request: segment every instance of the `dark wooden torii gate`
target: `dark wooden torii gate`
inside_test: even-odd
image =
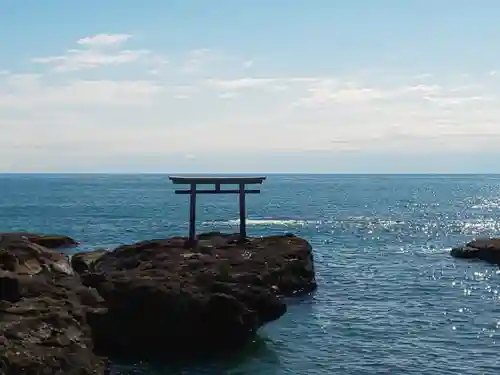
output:
[[[175,190],[176,194],[190,194],[189,236],[190,243],[194,243],[196,239],[196,230],[195,226],[196,218],[196,198],[197,194],[239,194],[240,237],[243,239],[246,238],[246,194],[253,194],[260,193],[260,190],[254,189],[246,189],[246,185],[253,184],[261,184],[267,177],[219,177],[203,176],[199,177],[181,176],[170,176],[169,179],[175,184],[191,185],[189,189],[181,190]],[[197,185],[215,185],[214,189],[197,189]],[[221,189],[221,185],[238,185],[238,189]]]

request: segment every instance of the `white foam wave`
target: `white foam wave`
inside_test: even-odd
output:
[[[430,255],[442,253],[449,253],[452,249],[451,247],[429,246],[422,246],[416,247],[412,245],[407,246],[393,247],[389,247],[388,249],[400,254],[417,253],[417,254]]]
[[[448,253],[450,252],[452,248],[450,247],[421,247],[418,251],[422,254],[427,254],[444,253]]]
[[[500,228],[500,224],[497,220],[489,219],[483,220],[479,219],[477,220],[472,220],[466,221],[462,223],[462,231],[467,233],[471,232],[474,233],[488,231],[496,231]]]
[[[251,219],[247,219],[246,222],[248,226],[273,226],[296,227],[319,226],[323,225],[332,226],[365,226],[373,228],[380,227],[388,229],[405,225],[407,222],[400,220],[389,220],[373,217],[349,217],[345,218],[320,220],[287,219],[269,218]],[[203,222],[203,225],[221,225],[238,226],[240,222],[238,218],[233,220],[221,221],[216,220]]]
[[[470,207],[473,209],[481,209],[486,210],[499,209],[500,207],[500,199],[484,199],[479,203],[472,206]]]
[[[319,224],[319,222],[310,220],[288,219],[247,219],[246,222],[247,226],[272,226],[270,225],[279,226],[287,226],[285,227],[293,226],[295,227],[300,226],[305,227],[303,226],[314,225]],[[240,220],[238,219],[219,222],[215,221],[209,222],[204,222],[203,225],[224,224],[232,226],[236,226],[240,224]]]

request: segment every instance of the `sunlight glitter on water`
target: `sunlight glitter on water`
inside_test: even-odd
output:
[[[475,237],[497,235],[500,231],[499,210],[500,177],[484,176],[274,176],[266,182],[265,189],[249,203],[248,232],[252,236],[291,232],[309,240],[313,247],[318,289],[314,294],[289,302],[288,314],[262,328],[259,348],[235,360],[217,362],[202,366],[187,363],[182,369],[158,369],[142,365],[135,367],[115,365],[121,374],[171,375],[268,374],[276,375],[303,374],[313,375],[334,374],[359,375],[386,374],[424,375],[449,374],[471,375],[500,373],[499,345],[500,341],[500,269],[482,262],[456,259],[449,257],[451,247],[466,243]],[[82,248],[101,247],[151,238],[187,234],[187,201],[173,195],[166,197],[163,178],[152,176],[117,177],[94,177],[84,181],[72,177],[62,180],[40,180],[34,193],[32,182],[24,180],[0,183],[0,223],[7,229],[24,229],[64,233],[82,241]],[[198,230],[237,230],[237,205],[233,200],[222,198],[198,213],[201,225]],[[33,194],[39,197],[26,205]]]
[[[462,232],[465,234],[470,234],[474,235],[484,233],[490,231],[500,231],[500,221],[493,219],[476,219],[474,220],[468,220],[462,222]]]
[[[480,201],[471,205],[471,208],[474,209],[483,210],[487,210],[500,209],[500,198],[498,198],[476,197],[476,201]]]

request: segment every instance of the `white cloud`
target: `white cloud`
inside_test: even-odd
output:
[[[371,88],[358,88],[331,90],[320,87],[309,88],[309,94],[299,100],[297,104],[308,106],[322,106],[329,105],[333,103],[338,103],[355,104],[364,101],[371,101],[377,99],[382,99],[389,94],[383,91]]]
[[[104,53],[99,51],[85,50],[73,50],[75,49],[67,51],[66,55],[44,57],[40,58],[34,58],[33,62],[54,65],[53,70],[57,72],[69,72],[87,69],[91,69],[106,65],[116,65],[134,62],[143,56],[148,55],[151,51],[143,50],[124,50],[111,53]]]
[[[328,78],[299,76],[295,77],[249,77],[249,76],[232,79],[210,78],[205,80],[205,85],[214,89],[227,90],[236,90],[255,89],[253,88],[275,91],[282,91],[289,88],[292,85],[308,83],[324,84],[332,80]]]
[[[142,58],[151,56],[151,51],[144,49],[135,50],[117,49],[115,47],[128,40],[131,36],[127,34],[98,34],[98,35],[82,38],[76,42],[83,48],[75,49],[71,49],[60,55],[33,58],[32,62],[51,65],[54,72],[71,72],[88,69],[92,69],[108,65],[120,65],[134,62]],[[156,56],[154,61],[158,61]]]
[[[438,85],[433,84],[435,85],[420,85],[410,86],[403,89],[404,90],[411,92],[415,91],[416,92],[421,92],[429,94],[433,94],[438,93],[443,89]]]
[[[277,82],[277,80],[272,78],[258,78],[246,77],[232,80],[214,79],[212,78],[205,81],[206,85],[216,88],[234,90],[267,86],[272,83]]]
[[[132,107],[151,103],[155,96],[165,88],[159,84],[152,81],[142,80],[75,80],[61,84],[44,84],[37,75],[14,75],[6,80],[6,88],[10,88],[10,92],[0,90],[0,108],[13,108],[29,110],[47,107],[54,108],[63,108],[68,105],[75,106],[86,106],[101,107],[123,105]]]
[[[133,36],[129,34],[97,34],[97,35],[85,37],[78,40],[77,44],[88,46],[106,46],[120,44],[130,39]]]
[[[383,90],[378,88],[366,87],[360,84],[349,81],[344,81],[332,78],[325,78],[312,81],[308,81],[304,95],[298,99],[295,105],[299,106],[315,107],[319,106],[324,107],[337,103],[358,105],[362,102],[369,102],[374,100],[387,98],[390,94],[389,90]]]
[[[17,72],[10,66],[0,72],[0,126],[3,135],[0,139],[0,171],[21,167],[36,170],[75,165],[94,158],[104,165],[113,165],[129,158],[151,155],[161,159],[173,154],[192,162],[203,162],[205,154],[216,153],[227,155],[279,152],[395,151],[400,152],[457,151],[482,148],[500,137],[500,86],[485,72],[481,75],[468,77],[438,74],[398,76],[396,81],[392,75],[333,75],[329,76],[308,74],[285,75],[292,70],[286,68],[281,76],[271,74],[260,64],[254,76],[250,76],[244,60],[222,58],[223,54],[207,49],[196,50],[172,57],[173,63],[167,64],[163,54],[147,50],[122,49],[122,45],[132,38],[127,34],[111,35],[100,34],[76,41],[78,48],[61,55],[36,58],[34,62],[46,64],[49,69],[74,73],[70,75],[35,71]],[[94,69],[103,66],[123,66],[125,75],[117,77],[114,71]],[[84,74],[86,69],[92,69],[92,75]]]
[[[448,106],[452,105],[453,106],[458,105],[469,102],[481,102],[485,101],[498,102],[498,98],[491,96],[471,96],[455,97],[451,96],[445,97],[433,97],[427,96],[423,98],[434,103],[441,106]]]

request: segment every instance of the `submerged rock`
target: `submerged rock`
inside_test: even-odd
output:
[[[493,238],[489,239],[481,239],[475,240],[466,244],[465,246],[453,248],[450,252],[451,256],[459,258],[478,259],[483,260],[490,263],[500,265],[500,238]]]
[[[105,311],[102,305],[102,300],[96,292],[82,285],[78,277],[71,268],[67,257],[31,241],[24,235],[3,233],[0,237],[0,374],[6,375],[31,374],[66,374],[71,375],[104,374],[106,370],[105,362],[94,354],[90,328],[86,322],[87,317],[97,316]]]
[[[89,253],[79,254],[72,259],[73,267],[81,272],[82,279],[85,284],[96,289],[106,302],[107,314],[97,315],[89,322],[93,328],[94,342],[98,351],[106,354],[132,356],[142,358],[154,356],[169,356],[206,354],[237,349],[251,340],[259,327],[282,316],[286,311],[286,305],[280,297],[309,292],[316,288],[311,246],[303,239],[292,236],[278,236],[248,239],[239,242],[238,236],[213,233],[199,236],[198,244],[193,248],[187,246],[187,239],[180,237],[147,241],[121,246],[110,252]]]

